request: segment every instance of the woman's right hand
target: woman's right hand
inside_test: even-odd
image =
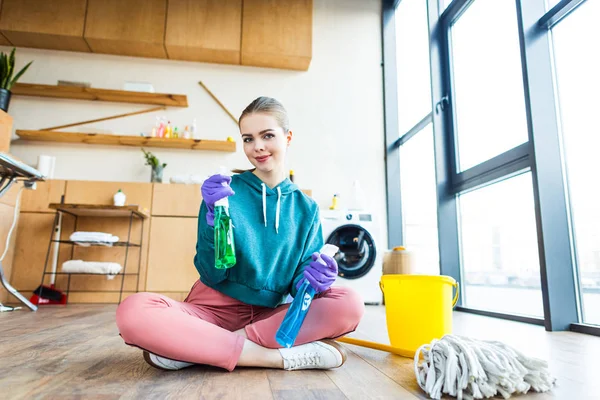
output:
[[[203,199],[207,206],[208,210],[206,217],[207,222],[209,226],[214,226],[214,206],[217,201],[224,198],[236,194],[229,185],[232,177],[224,175],[216,174],[205,180],[201,187],[201,191]]]

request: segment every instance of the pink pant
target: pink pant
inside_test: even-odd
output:
[[[281,348],[275,339],[275,334],[281,323],[289,305],[282,305],[274,309],[265,307],[247,305],[206,286],[198,280],[184,302],[175,301],[163,295],[150,293],[137,293],[126,298],[119,306],[116,313],[116,322],[121,335],[127,344],[136,346],[167,358],[199,364],[207,364],[224,368],[230,371],[234,369],[240,356],[245,338],[232,332],[244,328],[249,340],[267,348]],[[317,295],[312,303],[295,344],[302,344],[326,338],[336,338],[355,330],[364,312],[363,301],[355,291],[347,288],[333,287],[325,292]]]

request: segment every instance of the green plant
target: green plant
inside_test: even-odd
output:
[[[145,151],[142,147],[141,151],[142,150],[145,156],[146,164],[150,166],[154,169],[160,166],[160,162],[157,157],[150,152]],[[162,168],[166,167],[167,165],[166,163],[162,163]]]
[[[0,88],[3,89],[10,90],[12,87],[25,72],[29,67],[33,61],[31,61],[26,65],[13,77],[14,68],[15,60],[15,48],[13,48],[9,56],[5,52],[0,52]]]

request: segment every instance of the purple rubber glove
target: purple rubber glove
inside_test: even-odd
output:
[[[221,199],[235,194],[229,185],[231,181],[231,176],[216,174],[205,180],[201,187],[201,191],[203,199],[207,206],[208,210],[206,217],[207,223],[210,226],[214,226],[214,206],[217,201]]]
[[[325,291],[334,283],[338,273],[338,266],[336,260],[324,254],[320,255],[321,259],[327,264],[325,266],[318,261],[320,252],[316,252],[312,254],[312,261],[306,268],[303,274],[304,278],[299,281],[297,288],[301,286],[306,279],[308,281],[314,290],[318,293]]]

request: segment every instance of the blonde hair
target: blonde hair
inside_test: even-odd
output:
[[[241,123],[242,119],[249,115],[257,113],[263,113],[271,115],[278,123],[286,135],[289,131],[289,121],[287,112],[283,105],[277,100],[273,98],[261,96],[252,101],[243,111],[239,119],[239,123]]]
[[[287,112],[283,105],[277,100],[271,97],[261,96],[252,101],[243,111],[239,118],[238,126],[240,126],[242,119],[250,115],[257,113],[262,113],[271,115],[278,123],[278,124],[283,130],[284,134],[289,133],[289,120]],[[255,167],[247,170],[243,169],[235,169],[231,171],[234,173],[241,173],[249,171],[254,171]]]

